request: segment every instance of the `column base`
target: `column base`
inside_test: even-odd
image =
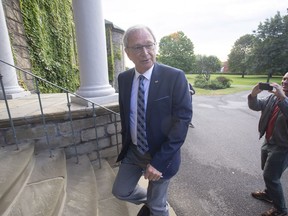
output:
[[[6,93],[6,98],[7,100],[12,99],[14,99],[24,97],[30,95],[31,95],[30,91],[21,91],[23,92],[13,93]],[[0,93],[0,100],[4,100],[4,95],[2,91]]]
[[[85,98],[85,99],[89,100],[89,101],[84,100],[81,98],[74,96],[70,96],[71,102],[74,103],[89,107],[91,107],[93,102],[97,105],[104,106],[112,104],[118,103],[118,93],[114,93],[114,94],[106,96],[99,97]],[[97,107],[98,106],[94,107],[97,108]]]

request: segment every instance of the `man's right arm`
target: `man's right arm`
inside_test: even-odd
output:
[[[257,96],[262,90],[259,89],[259,82],[258,84],[254,86],[251,92],[248,96],[248,107],[253,110],[255,111],[259,111],[261,110],[261,106],[260,102],[257,97]]]

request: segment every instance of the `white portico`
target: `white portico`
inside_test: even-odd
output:
[[[102,5],[101,0],[73,0],[73,7],[74,19],[76,30],[76,36],[78,53],[80,74],[80,87],[76,93],[81,96],[100,104],[113,102],[117,101],[118,97],[113,87],[109,84],[107,56],[105,32],[105,24],[102,12]]]
[[[76,39],[77,43],[80,77],[80,86],[76,93],[76,94],[102,105],[107,103],[116,102],[118,98],[114,88],[109,84],[107,56],[105,32],[105,24],[102,12],[102,7],[101,0],[72,0],[73,8],[73,12],[76,31]],[[0,63],[0,71],[3,76],[3,80],[5,88],[5,92],[9,95],[8,99],[13,99],[16,94],[20,97],[26,95],[30,92],[25,92],[18,84],[17,75],[14,68]],[[10,42],[4,14],[2,0],[0,0],[0,39],[1,43],[0,48],[0,59],[14,65]],[[71,101],[76,102],[79,101],[73,97]],[[0,97],[1,95],[1,89],[0,91]]]

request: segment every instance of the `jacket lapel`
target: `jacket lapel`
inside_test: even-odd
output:
[[[147,105],[146,110],[146,122],[148,123],[150,120],[151,113],[153,108],[153,101],[154,101],[158,91],[159,91],[159,83],[161,80],[160,81],[159,70],[159,65],[155,63],[152,73],[151,78],[148,95]]]
[[[132,88],[133,80],[135,74],[135,70],[133,69],[131,69],[128,74],[127,73],[128,78],[124,85],[125,89],[125,94],[127,94],[124,98],[127,100],[124,102],[125,110],[126,113],[130,113],[131,96],[131,92]],[[127,117],[128,118],[129,118],[130,115],[126,115]],[[130,119],[128,119],[126,119],[128,120]]]

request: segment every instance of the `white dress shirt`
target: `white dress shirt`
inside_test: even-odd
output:
[[[137,100],[138,94],[139,80],[139,76],[142,75],[135,70],[135,75],[133,80],[131,96],[130,113],[130,129],[131,137],[133,144],[137,145]],[[145,111],[146,109],[148,96],[148,92],[151,78],[153,67],[154,69],[154,64],[151,68],[144,73],[142,74],[145,78],[143,81],[144,87],[144,91],[145,91],[144,95],[145,103]]]

